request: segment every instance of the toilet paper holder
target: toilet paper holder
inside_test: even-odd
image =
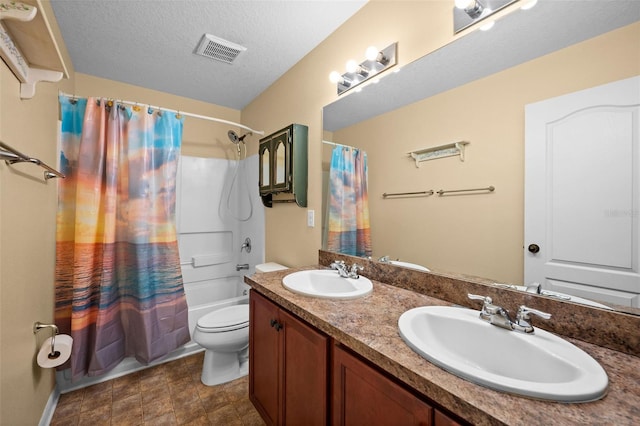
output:
[[[56,353],[55,348],[55,336],[60,333],[58,327],[54,324],[47,324],[36,321],[33,326],[33,333],[36,334],[40,330],[44,328],[51,328],[52,332],[51,345],[51,350],[49,354],[49,358],[57,358],[60,352]]]

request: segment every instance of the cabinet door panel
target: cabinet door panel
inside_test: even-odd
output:
[[[290,145],[291,131],[289,127],[281,133],[274,136],[271,143],[272,169],[271,175],[272,183],[272,190],[276,192],[287,192],[291,190],[290,182],[291,164],[291,143]]]
[[[438,410],[434,410],[434,426],[461,426],[462,424],[453,419],[447,415]]]
[[[284,399],[283,410],[284,425],[303,425],[307,426],[327,424],[327,388],[328,338],[296,318],[281,310],[280,317],[284,323],[282,331],[284,339],[283,345],[284,361],[283,390]]]
[[[260,143],[259,148],[259,190],[261,195],[265,194],[270,192],[272,187],[271,176],[272,171],[271,162],[271,141],[268,141]]]
[[[250,399],[267,423],[273,425],[278,424],[279,391],[278,386],[279,368],[280,362],[278,356],[279,350],[279,334],[271,324],[271,320],[278,320],[278,310],[276,306],[252,290],[250,300],[250,332],[249,361],[250,365],[249,374],[249,389]]]
[[[433,411],[431,407],[408,391],[349,353],[338,347],[333,348],[333,425],[413,425],[428,426],[432,424]]]

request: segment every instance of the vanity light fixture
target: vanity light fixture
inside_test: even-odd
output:
[[[396,65],[397,61],[396,53],[397,49],[397,43],[394,43],[381,50],[373,46],[369,47],[365,53],[366,60],[358,64],[355,60],[349,60],[346,65],[346,71],[343,75],[336,71],[331,72],[329,76],[330,81],[337,85],[337,94],[339,95],[367,81],[375,76],[377,79],[380,73]]]
[[[487,18],[507,6],[519,0],[455,0],[455,6],[453,10],[454,24],[454,33],[457,33]],[[487,25],[483,30],[489,29],[492,25]]]
[[[329,78],[332,83],[336,83],[345,87],[349,88],[351,85],[351,80],[346,77],[346,73],[345,75],[341,75],[340,73],[336,71],[332,71],[329,76]]]

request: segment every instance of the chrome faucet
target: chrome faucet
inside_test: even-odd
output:
[[[330,268],[337,270],[340,277],[346,278],[359,279],[359,272],[365,269],[356,263],[353,264],[349,270],[344,261],[338,260],[330,264]]]
[[[469,299],[483,301],[483,306],[479,316],[483,320],[488,322],[493,325],[512,331],[516,331],[528,334],[533,334],[535,330],[530,322],[530,313],[545,319],[550,319],[552,315],[547,313],[521,305],[518,309],[515,320],[512,319],[507,310],[500,306],[493,304],[491,297],[471,294],[468,294]]]

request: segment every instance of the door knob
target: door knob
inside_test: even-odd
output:
[[[536,252],[537,254],[540,250],[540,247],[536,244],[530,244],[528,247],[528,251],[535,254]]]

